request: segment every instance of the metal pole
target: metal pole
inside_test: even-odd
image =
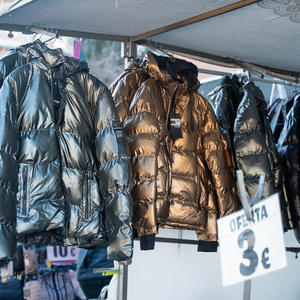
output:
[[[242,204],[245,211],[245,215],[246,215],[248,220],[252,220],[253,219],[251,210],[251,206],[252,206],[261,200],[265,181],[265,174],[261,174],[260,177],[257,190],[254,196],[252,197],[248,196],[245,186],[244,181],[243,171],[241,170],[237,170],[236,173],[239,191]],[[243,300],[250,300],[251,284],[251,280],[246,280],[244,283],[244,291]]]
[[[124,58],[124,65],[126,69],[126,67],[128,62],[133,59],[136,59],[137,55],[137,47],[136,43],[132,42],[122,42],[121,45],[121,57]]]
[[[248,280],[244,282],[244,295],[243,300],[250,300],[251,284],[251,280]]]
[[[120,262],[119,263],[120,274],[118,275],[119,279],[119,287],[118,300],[127,300],[127,295],[128,277],[128,266],[131,262],[131,259],[130,261],[126,261]]]

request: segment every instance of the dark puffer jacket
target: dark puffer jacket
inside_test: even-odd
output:
[[[112,260],[126,260],[132,256],[132,244],[130,180],[130,167],[121,125],[110,92],[104,84],[89,73],[86,63],[64,56],[60,49],[52,50],[40,45],[28,49],[32,58],[31,62],[17,69],[6,78],[0,93],[1,104],[0,127],[0,159],[2,166],[0,176],[1,208],[4,208],[4,215],[17,204],[17,237],[31,244],[57,244],[58,240],[63,238],[64,245],[78,245],[86,247],[109,242],[108,257]],[[10,220],[1,224],[9,228],[14,222]]]
[[[199,233],[205,233],[208,225],[217,226],[214,222],[208,223],[207,213],[209,190],[209,182],[211,182],[215,192],[217,201],[210,204],[217,206],[210,210],[217,215],[224,216],[236,211],[239,207],[235,192],[235,185],[231,170],[228,165],[222,135],[214,113],[208,101],[201,95],[196,92],[200,84],[197,79],[198,71],[196,66],[183,60],[161,57],[148,52],[145,56],[139,68],[125,74],[117,84],[113,84],[112,91],[117,110],[121,119],[130,148],[133,177],[133,223],[139,237],[156,234],[159,227],[195,230]],[[176,136],[171,133],[171,126],[170,118],[179,130],[183,136]],[[177,122],[174,114],[178,114]],[[208,230],[213,233],[217,230]]]
[[[300,243],[300,188],[299,184],[300,172],[300,151],[299,147],[300,127],[300,94],[296,94],[289,102],[289,104],[293,103],[293,104],[286,116],[283,129],[279,137],[277,146],[283,166],[284,174],[284,183],[286,195],[288,200],[290,209],[295,236],[298,242]]]
[[[283,227],[285,231],[289,229],[288,204],[285,199],[283,193],[282,170],[277,149],[275,144],[273,135],[271,131],[268,119],[266,117],[266,103],[262,91],[252,82],[247,82],[241,89],[243,96],[242,100],[238,107],[234,130],[234,144],[237,164],[237,168],[243,170],[246,189],[250,196],[254,196],[257,190],[260,175],[266,174],[263,194],[262,198],[265,198],[275,193],[279,194],[283,223]]]
[[[230,156],[234,173],[236,169],[236,162],[234,150],[234,124],[236,117],[237,108],[241,99],[241,95],[239,87],[235,83],[232,79],[225,75],[218,83],[217,87],[213,91],[208,94],[209,99],[213,107],[219,124],[223,134],[224,134],[227,142],[227,150]]]
[[[257,190],[260,175],[266,174],[263,196],[265,198],[277,192],[279,193],[280,202],[282,211],[283,229],[287,231],[290,227],[288,212],[288,204],[283,194],[282,170],[277,149],[274,140],[267,117],[266,104],[262,91],[251,81],[238,88],[235,84],[229,77],[224,76],[215,90],[209,94],[210,100],[213,106],[222,130],[228,140],[228,149],[233,157],[233,169],[234,173],[239,169],[243,170],[245,185],[249,196],[254,196]]]

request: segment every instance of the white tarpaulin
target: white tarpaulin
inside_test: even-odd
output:
[[[78,0],[19,0],[2,11],[0,18],[0,29],[32,33],[39,29],[57,33],[63,36],[94,38],[139,43],[144,40],[164,49],[209,62],[213,61],[223,65],[228,65],[228,58],[257,65],[297,77],[300,72],[300,63],[298,52],[300,45],[300,0],[245,0],[241,1],[231,0],[165,0],[161,1],[135,0],[117,0],[113,1],[95,0],[84,1]]]

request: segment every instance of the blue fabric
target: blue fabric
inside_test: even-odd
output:
[[[95,249],[89,250],[81,248],[79,249],[77,263],[77,281],[83,281],[102,278],[110,278],[107,276],[102,277],[102,273],[94,273],[94,269],[105,268],[113,268],[114,266],[113,261],[107,259],[107,246],[100,246]]]
[[[0,299],[3,300],[23,300],[23,289],[22,282],[19,280],[15,278],[12,278],[5,282],[0,282]]]
[[[82,44],[81,46],[80,57],[80,61],[86,61],[86,59],[83,51]]]

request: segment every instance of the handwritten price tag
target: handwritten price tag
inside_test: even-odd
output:
[[[253,219],[249,221],[246,216],[244,210],[241,210],[218,220],[218,230],[220,249],[223,286],[229,286],[286,267],[287,265],[280,208],[278,194],[274,194],[251,207],[251,211]]]
[[[78,248],[74,246],[63,247],[61,246],[48,246],[47,249],[47,257],[48,261],[53,262],[69,262],[77,260],[78,254]]]

